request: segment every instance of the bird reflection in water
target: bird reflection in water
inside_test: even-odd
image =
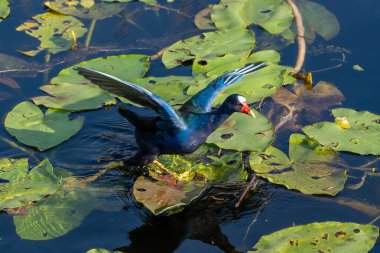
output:
[[[245,199],[240,207],[235,208],[234,205],[238,198],[240,193],[244,190],[245,185],[227,186],[213,187],[207,195],[203,198],[179,213],[168,216],[157,216],[149,215],[145,217],[144,225],[129,232],[129,238],[132,242],[127,246],[114,249],[126,253],[150,253],[154,252],[161,253],[169,253],[173,252],[181,246],[187,239],[200,241],[217,247],[223,251],[229,253],[235,253],[244,252],[235,248],[229,241],[228,237],[222,232],[221,225],[240,219],[242,216],[252,214],[258,211],[271,197],[270,191],[265,186],[257,187],[255,193]]]

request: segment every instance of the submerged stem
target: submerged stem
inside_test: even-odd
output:
[[[96,23],[97,20],[96,19],[92,19],[91,24],[90,22],[90,27],[89,27],[85,42],[85,47],[87,50],[89,46],[92,38],[93,33]]]
[[[83,184],[87,184],[92,182],[96,180],[101,176],[107,172],[108,170],[120,167],[124,165],[125,164],[122,161],[118,162],[113,162],[108,164],[103,167],[104,168],[92,176],[77,180]]]
[[[32,150],[19,146],[18,144],[11,140],[4,137],[0,136],[0,140],[1,140],[9,145],[14,148],[16,148],[26,153],[36,161],[38,162],[42,161],[36,156],[36,153]]]
[[[256,180],[256,175],[254,175],[250,182],[248,184],[241,196],[235,205],[235,208],[238,208],[246,196],[248,192],[251,188],[251,186],[253,191],[254,191],[258,183],[258,180]],[[253,184],[253,188],[252,186]]]

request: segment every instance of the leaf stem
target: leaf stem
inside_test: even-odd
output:
[[[85,47],[87,50],[89,46],[93,35],[93,33],[96,23],[97,20],[96,19],[92,19],[88,31],[85,42]]]
[[[238,208],[246,196],[248,192],[251,188],[251,186],[253,191],[254,191],[258,183],[258,180],[256,180],[256,173],[248,184],[244,191],[237,202],[236,201],[235,208]],[[252,186],[253,184],[253,188]]]
[[[19,146],[18,144],[11,140],[4,137],[0,136],[0,140],[1,140],[9,145],[14,148],[16,148],[26,153],[31,157],[37,162],[38,162],[42,161],[37,157],[35,152],[32,150]]]
[[[294,1],[295,0],[287,0],[287,3],[291,6],[295,19],[296,23],[297,35],[298,53],[296,63],[294,67],[294,73],[298,73],[301,69],[303,65],[305,60],[306,50],[305,31],[302,19],[302,16],[297,6]]]
[[[108,170],[120,167],[124,165],[125,164],[121,161],[119,162],[113,162],[106,165],[102,168],[103,169],[97,172],[97,173],[92,176],[81,179],[78,179],[79,183],[83,184],[87,184],[92,182],[96,180],[108,171]]]

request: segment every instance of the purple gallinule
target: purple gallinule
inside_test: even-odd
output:
[[[212,104],[215,98],[221,91],[242,79],[246,75],[250,74],[266,66],[265,62],[256,64],[251,64],[244,67],[224,74],[215,79],[205,88],[198,93],[176,110],[166,101],[142,87],[98,71],[82,67],[77,67],[76,70],[87,79],[101,88],[109,92],[127,99],[132,102],[145,107],[144,109],[130,104],[122,104],[119,108],[120,113],[125,117],[136,127],[135,134],[139,150],[134,156],[125,161],[127,165],[139,165],[152,162],[159,154],[177,154],[192,153],[201,145],[206,141],[207,137],[223,123],[232,113],[237,112],[254,115],[243,96],[235,94],[228,96],[219,108],[213,109]]]

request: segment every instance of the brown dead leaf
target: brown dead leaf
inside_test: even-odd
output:
[[[5,85],[14,89],[18,89],[22,88],[20,86],[13,78],[5,76],[1,76],[3,77],[0,77],[0,83],[4,84]]]
[[[310,90],[301,83],[297,83],[289,88],[282,87],[279,92],[273,95],[272,98],[275,103],[267,114],[275,125],[277,130],[281,128],[283,130],[298,130],[303,126],[301,125],[310,124],[322,120],[325,113],[328,112],[329,108],[334,105],[339,105],[344,99],[343,94],[333,85],[329,83],[321,81]]]

